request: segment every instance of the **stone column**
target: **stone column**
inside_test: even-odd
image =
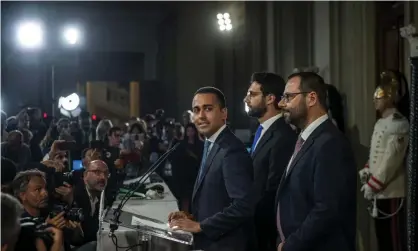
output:
[[[409,41],[409,51],[410,53],[409,58],[411,65],[410,102],[410,127],[409,138],[408,159],[407,163],[408,171],[407,175],[408,179],[407,185],[408,189],[407,198],[407,230],[408,250],[416,250],[417,248],[416,238],[417,222],[417,214],[416,216],[417,208],[417,174],[416,167],[418,163],[418,144],[417,146],[418,136],[417,124],[418,116],[418,107],[417,103],[418,95],[418,41],[416,29],[414,25],[409,25],[409,26],[401,28],[401,35]]]

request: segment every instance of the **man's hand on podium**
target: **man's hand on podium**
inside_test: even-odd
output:
[[[169,214],[168,220],[170,228],[177,230],[181,230],[193,233],[196,233],[201,232],[200,223],[193,221],[193,215],[192,215],[187,212],[181,211],[177,211]]]
[[[184,219],[173,220],[170,222],[169,223],[170,228],[174,229],[175,230],[181,230],[193,233],[198,233],[202,231],[200,227],[200,223],[192,220],[190,219],[182,218]]]
[[[169,223],[174,220],[184,219],[188,219],[192,220],[193,219],[193,215],[189,214],[188,212],[182,211],[178,211],[174,212],[171,212],[168,217],[168,221]]]

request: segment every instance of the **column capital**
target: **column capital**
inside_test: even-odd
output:
[[[400,28],[400,35],[404,38],[408,40],[410,47],[410,56],[413,57],[418,57],[418,34],[416,30],[416,27],[412,24],[408,24],[410,25]]]

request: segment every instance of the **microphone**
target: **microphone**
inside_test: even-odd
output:
[[[171,155],[171,153],[175,151],[180,144],[181,143],[178,143],[175,145],[166,152],[151,166],[137,182],[138,182],[138,186],[133,189],[129,190],[124,196],[121,200],[120,206],[123,203],[121,202],[127,203],[123,201],[125,200],[129,200],[129,199],[133,194],[136,190],[137,190],[144,184],[146,180],[156,169],[160,167],[163,162]],[[124,203],[122,206],[123,207]]]
[[[134,192],[140,188],[145,182],[152,173],[163,164],[168,157],[177,149],[180,144],[180,142],[176,144],[165,153],[147,170],[139,181],[137,187],[134,188],[127,192],[121,200],[118,206],[114,211],[114,216],[110,224],[110,228],[109,237],[113,236],[114,232],[114,231],[118,229],[119,220],[122,209],[129,199],[133,196]]]

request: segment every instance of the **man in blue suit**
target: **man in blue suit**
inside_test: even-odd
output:
[[[242,251],[248,249],[248,239],[254,237],[252,230],[252,220],[256,201],[254,197],[252,160],[243,143],[226,126],[227,112],[225,98],[221,91],[213,87],[202,87],[195,93],[192,104],[193,120],[199,132],[206,137],[201,165],[192,196],[192,211],[194,219],[188,218],[183,214],[171,214],[169,217],[170,227],[194,233],[194,248],[209,251],[213,250],[218,251]]]
[[[347,139],[330,120],[327,115],[326,92],[326,86],[323,80],[319,75],[309,72],[293,73],[288,79],[282,99],[281,104],[286,120],[302,130],[295,147],[294,151],[278,189],[276,197],[277,226],[279,234],[278,251],[355,251],[356,215],[356,167],[353,152]]]

